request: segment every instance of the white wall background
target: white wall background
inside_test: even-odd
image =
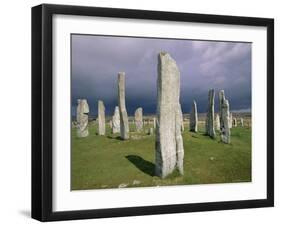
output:
[[[23,1],[1,1],[0,40],[0,95],[1,99],[0,110],[0,150],[1,154],[0,161],[0,225],[36,225],[40,223],[30,218],[31,160],[31,80],[31,7],[44,2],[35,0]],[[202,13],[275,18],[275,116],[281,115],[281,105],[279,100],[281,96],[281,91],[278,86],[281,82],[280,76],[281,68],[278,63],[281,59],[281,48],[280,44],[281,36],[281,16],[280,11],[281,5],[278,0],[257,1],[233,0],[227,1],[223,0],[201,1],[203,0],[185,1],[176,0],[170,1],[144,0],[140,1],[128,0],[98,0],[94,1],[86,0],[62,0],[58,1],[46,1],[46,3],[109,7],[132,8],[150,10],[176,11],[196,13]],[[281,211],[281,181],[280,177],[281,165],[280,161],[281,133],[278,129],[281,124],[281,117],[276,117],[275,122],[275,166],[275,192],[275,208],[268,208],[192,213],[119,218],[61,222],[51,223],[58,225],[146,225],[155,224],[172,225],[176,224],[189,225],[236,225],[277,225]]]

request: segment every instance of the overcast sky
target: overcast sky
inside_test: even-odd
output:
[[[94,116],[97,114],[97,102],[99,99],[104,101],[107,116],[113,114],[115,105],[118,103],[117,96],[117,73],[123,70],[126,74],[126,106],[129,115],[132,115],[137,107],[142,107],[144,114],[148,114],[155,113],[156,108],[157,92],[156,84],[157,78],[157,63],[159,51],[167,51],[176,62],[181,74],[181,95],[180,100],[182,107],[183,113],[189,113],[193,99],[197,101],[198,112],[205,112],[207,108],[208,90],[212,88],[216,90],[215,103],[217,111],[218,99],[217,91],[224,88],[226,97],[230,101],[230,110],[245,110],[249,111],[251,108],[251,43],[243,43],[189,40],[159,39],[103,36],[83,35],[72,35],[72,114],[75,114],[78,98],[87,98],[90,108],[90,114]]]

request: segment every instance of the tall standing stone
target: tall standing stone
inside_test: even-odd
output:
[[[155,172],[157,176],[164,178],[176,169],[178,169],[181,174],[183,174],[183,163],[184,153],[183,142],[181,132],[181,112],[179,100],[180,92],[180,73],[175,61],[170,57],[169,53],[161,52],[158,57],[158,68],[157,91],[157,116],[156,135]]]
[[[195,132],[199,131],[198,130],[198,121],[197,106],[196,102],[194,99],[192,106],[190,114],[190,131]]]
[[[153,121],[153,128],[156,129],[156,122],[157,124],[156,119],[154,116]]]
[[[128,118],[125,101],[125,73],[123,72],[119,72],[118,75],[118,101],[119,105],[120,121],[120,134],[122,139],[124,140],[129,139],[129,125]]]
[[[229,108],[229,101],[224,98],[223,102],[221,104],[221,109],[220,107],[222,120],[221,133],[221,141],[225,143],[230,143],[230,134],[231,136],[230,128],[230,124],[229,115],[230,117]]]
[[[215,138],[216,135],[214,127],[214,101],[215,93],[214,89],[210,89],[212,90],[209,90],[208,101],[208,106],[206,120],[206,134],[210,136],[211,138]]]
[[[78,102],[76,118],[77,122],[77,136],[80,137],[86,137],[89,135],[88,128],[88,121],[89,107],[86,99],[78,99],[77,104]]]
[[[99,100],[98,103],[98,134],[101,135],[105,135],[105,109],[103,101]]]
[[[229,123],[229,127],[232,128],[233,121],[233,117],[231,112],[230,111]]]
[[[136,130],[137,132],[141,132],[143,129],[143,109],[141,108],[137,108],[135,112],[135,122]]]
[[[219,114],[216,114],[215,124],[216,126],[216,130],[220,131],[221,129],[221,125],[220,127],[221,122],[220,124],[220,118]]]
[[[222,106],[225,100],[225,97],[224,90],[220,90],[218,95],[219,101],[219,116],[220,126],[220,131],[222,126],[223,126],[222,111]]]
[[[120,120],[119,107],[117,106],[115,106],[114,114],[112,118],[112,132],[113,134],[118,133],[120,133]]]

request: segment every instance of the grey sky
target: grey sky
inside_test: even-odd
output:
[[[78,98],[86,98],[90,106],[91,115],[97,115],[97,100],[103,100],[106,108],[106,114],[112,114],[117,103],[117,75],[120,70],[126,72],[126,104],[129,115],[132,115],[134,111],[137,107],[143,107],[144,114],[148,114],[155,113],[156,105],[157,56],[160,51],[166,51],[175,59],[181,73],[181,104],[184,113],[190,112],[191,103],[193,99],[197,101],[198,111],[204,113],[207,107],[208,90],[212,88],[216,90],[224,89],[226,96],[229,100],[231,110],[251,109],[251,43],[243,43],[207,41],[163,39],[120,37],[85,35],[72,35],[72,112],[74,115]],[[216,96],[216,106],[217,104],[217,94]]]

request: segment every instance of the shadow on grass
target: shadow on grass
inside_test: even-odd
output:
[[[145,160],[141,157],[136,155],[129,155],[125,157],[140,170],[145,173],[151,176],[154,176],[155,174],[155,164],[149,161]]]
[[[106,137],[110,139],[123,140],[121,137],[122,136],[113,137],[115,136],[108,136]]]

